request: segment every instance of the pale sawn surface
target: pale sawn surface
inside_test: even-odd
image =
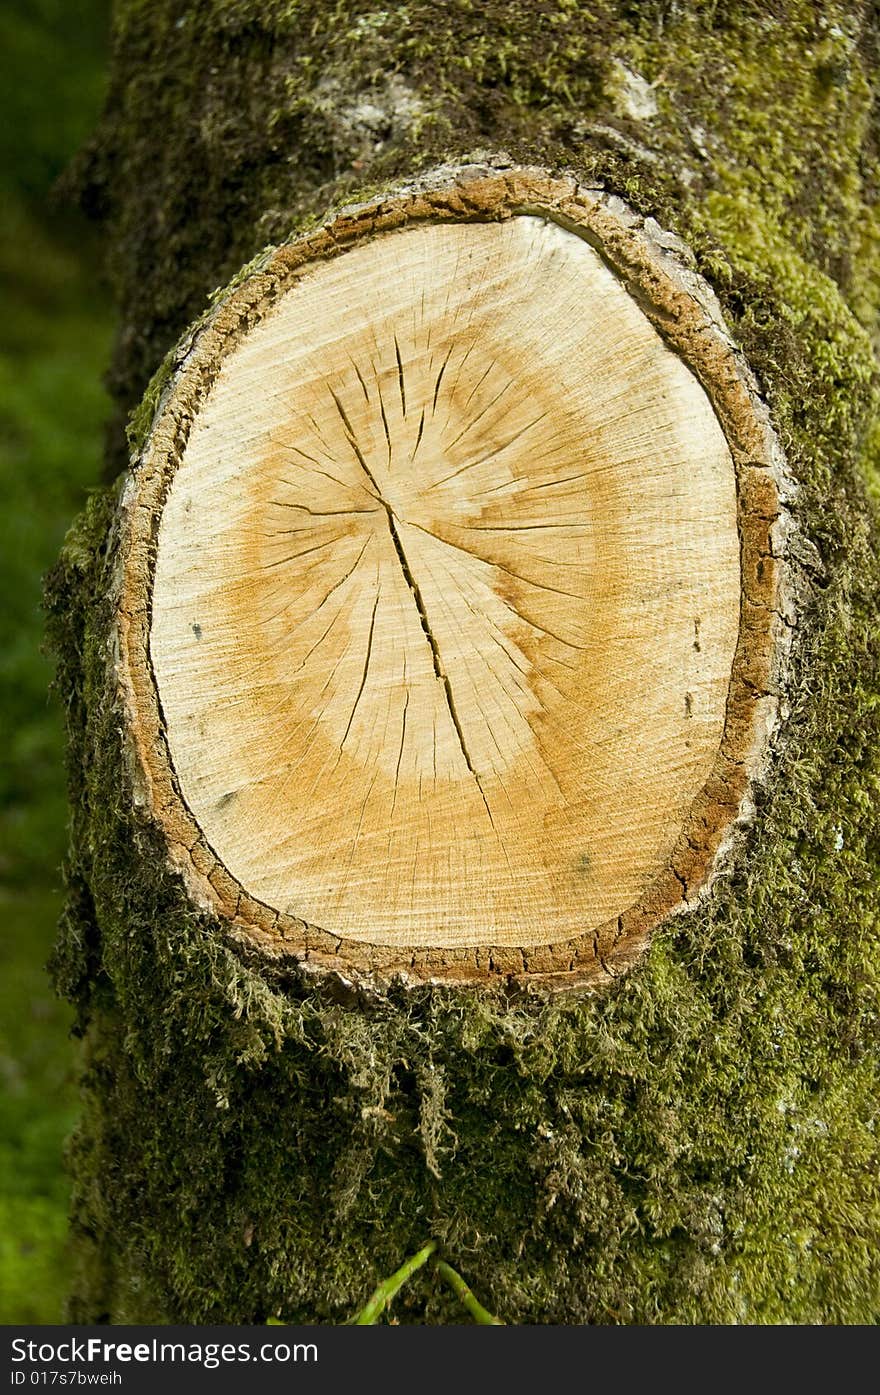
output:
[[[740,578],[734,469],[727,443],[705,392],[583,238],[535,215],[500,223],[420,225],[375,238],[309,269],[228,356],[196,420],[162,515],[153,596],[151,655],[173,763],[183,796],[216,854],[251,896],[341,936],[400,946],[534,945],[576,936],[628,909],[663,868],[718,752],[739,622]]]

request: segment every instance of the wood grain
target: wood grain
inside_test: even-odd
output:
[[[716,409],[691,366],[673,350],[590,240],[538,211],[514,211],[503,221],[413,221],[357,240],[337,256],[309,261],[226,349],[189,419],[185,443],[161,493],[147,650],[176,792],[229,885],[288,922],[317,928],[336,943],[458,954],[569,944],[622,917],[670,871],[684,828],[719,763],[740,631],[742,586],[735,458]]]

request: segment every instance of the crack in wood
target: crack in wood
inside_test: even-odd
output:
[[[469,751],[448,676],[443,665],[437,640],[431,629],[422,592],[409,564],[397,526],[397,518],[392,508],[385,499],[358,443],[351,422],[339,397],[331,387],[331,394],[351,448],[368,479],[377,499],[384,507],[394,548],[405,580],[414,600],[421,627],[430,649],[435,677],[442,687],[448,711],[466,766],[476,783],[491,823],[494,829],[494,820],[484,788]],[[374,605],[364,677],[355,704],[355,708],[365,685],[376,610]],[[405,414],[405,397],[403,383],[403,373],[398,344],[395,337],[395,348],[400,374],[402,406]],[[353,711],[346,733],[350,730]]]
[[[409,565],[396,525],[395,514],[386,502],[385,507],[393,543],[406,581],[413,596],[422,629],[430,648],[435,676],[442,685],[450,717],[467,767],[476,782],[491,821],[491,811],[478,773],[475,768],[467,746],[448,676],[443,666],[437,641],[431,630],[422,593]]]
[[[369,670],[376,616],[380,594],[377,586],[371,618],[370,626],[361,682],[348,721],[340,746],[340,750],[343,748],[348,737],[362,695],[365,688]]]
[[[397,364],[399,389],[401,400],[402,417],[406,419],[406,403],[405,380],[403,367],[399,344],[395,334],[394,339],[395,354]]]
[[[454,344],[451,344],[438,374],[436,381],[433,395],[432,410],[432,417],[436,412],[440,389],[445,372],[453,352]]]

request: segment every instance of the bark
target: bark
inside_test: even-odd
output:
[[[48,606],[70,732],[72,824],[68,906],[54,959],[58,986],[77,1004],[87,1044],[83,1119],[72,1147],[79,1274],[69,1313],[76,1320],[344,1321],[405,1257],[433,1239],[485,1304],[509,1322],[870,1322],[880,1307],[880,1171],[875,1132],[878,1029],[878,566],[876,553],[878,258],[878,12],[869,4],[489,4],[415,2],[399,8],[213,0],[196,6],[119,0],[108,110],[79,171],[84,200],[103,215],[121,322],[111,381],[120,412],[108,449],[111,475],[125,460],[120,420],[138,449],[182,349],[172,346],[211,295],[262,250],[347,202],[369,198],[444,161],[538,165],[605,189],[686,242],[759,382],[796,485],[788,560],[796,622],[773,759],[753,791],[755,814],[706,900],[660,927],[638,966],[580,998],[496,988],[364,983],[271,960],[191,900],[130,775],[111,648],[116,485],[93,497],[50,580]],[[417,1321],[445,1321],[456,1311],[426,1265],[396,1311]]]

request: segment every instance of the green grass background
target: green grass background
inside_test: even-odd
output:
[[[67,1188],[62,1149],[76,1113],[76,1051],[69,1034],[70,1010],[56,999],[44,971],[61,905],[66,810],[61,713],[49,693],[53,665],[42,651],[41,579],[57,553],[63,534],[98,475],[107,402],[100,380],[109,355],[111,316],[108,293],[100,283],[95,233],[52,192],[71,157],[86,139],[101,106],[109,20],[105,0],[3,0],[0,21],[0,855],[0,1323],[59,1322],[66,1289]]]

